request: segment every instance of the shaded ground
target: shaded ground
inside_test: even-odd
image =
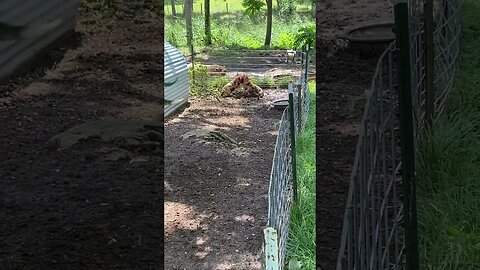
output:
[[[162,42],[160,37],[161,21],[157,19],[127,20],[97,25],[82,15],[76,29],[82,34],[82,42],[79,48],[68,51],[53,69],[36,71],[0,84],[0,194],[0,269],[159,269],[163,262],[162,249],[162,187],[162,153],[158,148],[139,152],[129,149],[131,157],[108,159],[105,154],[110,150],[121,151],[122,147],[113,142],[106,142],[96,139],[87,139],[63,151],[49,151],[47,141],[56,135],[79,124],[98,119],[135,119],[161,122],[163,111],[161,104],[163,67]]]
[[[267,90],[263,99],[222,99],[221,103],[210,100],[193,100],[190,106],[181,114],[166,121],[165,132],[165,269],[261,269],[257,258],[263,239],[263,228],[266,224],[268,188],[277,130],[275,124],[280,120],[281,112],[274,109],[269,109],[269,102],[286,95],[286,90]],[[185,134],[202,134],[215,129],[225,134],[238,144],[219,139],[191,137],[182,139]]]
[[[319,21],[317,36],[321,41],[317,48],[317,93],[317,173],[317,235],[318,259],[322,270],[336,269],[336,264],[342,231],[343,219],[348,193],[348,187],[356,149],[358,128],[362,117],[365,100],[365,92],[369,89],[378,57],[381,52],[375,52],[367,58],[356,55],[335,37],[349,27],[354,27],[364,24],[393,21],[389,1],[344,1],[332,1],[332,6],[327,7],[327,3],[323,2],[317,5],[317,10]]]

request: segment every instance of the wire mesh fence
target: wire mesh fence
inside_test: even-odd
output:
[[[418,253],[417,241],[413,241],[414,245],[406,245],[407,232],[405,228],[417,225],[416,216],[404,209],[408,200],[408,206],[415,205],[415,192],[406,192],[406,175],[415,175],[414,169],[409,173],[402,165],[402,151],[400,147],[400,133],[406,131],[400,129],[400,119],[401,109],[399,103],[399,97],[404,89],[399,89],[400,79],[399,59],[397,45],[400,41],[396,39],[379,58],[363,116],[353,170],[351,175],[348,198],[345,212],[341,244],[336,269],[404,269],[408,264],[418,270],[418,259],[413,255],[413,263],[408,255]],[[426,0],[408,0],[408,40],[409,64],[406,71],[410,76],[410,81],[406,80],[412,93],[411,107],[405,108],[413,112],[413,130],[411,135],[416,139],[425,127],[426,114],[430,114],[432,119],[442,111],[445,98],[452,87],[460,49],[459,0],[431,0],[431,26],[425,16],[429,6]],[[433,104],[432,109],[428,110],[428,103]],[[408,213],[412,220],[406,218]]]
[[[403,260],[403,232],[401,226],[403,210],[401,200],[401,178],[399,174],[400,154],[398,132],[398,111],[396,87],[397,86],[396,67],[394,53],[395,47],[392,43],[381,56],[378,62],[369,94],[360,131],[353,171],[350,182],[348,198],[344,220],[343,231],[338,264],[338,269],[397,269]]]
[[[412,87],[414,114],[414,124],[416,135],[421,131],[425,122],[425,117],[428,112],[426,108],[430,98],[433,105],[433,109],[431,113],[433,118],[443,110],[445,98],[449,90],[452,88],[454,76],[460,52],[460,16],[461,0],[431,0],[433,4],[431,11],[425,9],[426,0],[409,0],[409,11],[411,55],[411,69]],[[426,25],[424,20],[426,12],[431,12],[433,20],[433,30],[426,29]],[[433,52],[432,67],[428,60],[426,53],[429,49]],[[427,69],[432,69],[434,75],[431,79],[427,76]],[[431,49],[427,42],[429,35],[433,42]],[[432,80],[433,89],[428,89],[428,80]]]
[[[307,119],[309,109],[309,105],[308,74],[309,53],[302,53],[301,63],[302,74],[298,79],[295,89],[292,83],[289,84],[289,94],[290,100],[289,105],[283,112],[279,123],[277,139],[275,149],[269,186],[268,201],[268,219],[265,231],[265,241],[261,259],[264,269],[280,270],[284,269],[289,229],[291,208],[294,202],[296,185],[295,172],[296,168],[295,163],[295,137],[302,131]]]
[[[201,84],[202,93],[208,94],[219,95],[223,87],[233,79],[236,75],[241,74],[247,75],[249,80],[254,84],[263,89],[286,89],[289,82],[301,76],[302,68],[302,61],[303,53],[290,50],[257,50],[243,49],[233,50],[216,48],[211,50],[206,50],[194,56],[192,61],[192,57],[188,57],[191,76],[195,76],[195,83]]]

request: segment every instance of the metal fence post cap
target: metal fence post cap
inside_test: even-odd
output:
[[[292,82],[291,80],[288,84],[288,92],[289,94],[293,94],[293,89]]]

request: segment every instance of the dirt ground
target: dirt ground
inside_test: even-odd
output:
[[[57,62],[53,68],[40,68],[30,73],[0,83],[0,204],[0,269],[160,269],[163,262],[162,245],[162,183],[163,175],[161,146],[153,149],[133,153],[131,149],[123,149],[114,143],[91,139],[84,140],[63,151],[52,151],[47,146],[50,138],[81,123],[99,119],[129,119],[161,121],[164,109],[161,105],[163,68],[162,41],[160,37],[161,23],[160,19],[133,19],[98,25],[81,14],[76,30],[79,34],[77,48],[57,50],[49,55]],[[125,156],[105,155],[109,151],[126,154]],[[150,142],[154,145],[161,145],[161,140]]]
[[[258,256],[263,240],[263,229],[266,224],[269,180],[277,132],[276,124],[280,120],[281,111],[269,107],[270,102],[286,95],[286,90],[266,90],[264,99],[221,99],[221,103],[214,100],[191,100],[191,105],[180,114],[167,120],[165,130],[165,269],[260,269]],[[193,131],[199,134],[198,129],[206,131],[215,130],[223,132],[229,139],[204,139],[196,137],[184,138]]]
[[[317,36],[321,41],[317,48],[317,110],[318,114],[317,119],[317,168],[318,174],[317,181],[317,235],[318,257],[320,269],[327,270],[336,269],[336,264],[342,231],[343,219],[348,193],[348,186],[355,155],[359,127],[362,117],[365,100],[365,92],[369,89],[380,51],[368,57],[359,56],[338,40],[338,35],[349,28],[372,23],[389,22],[394,21],[390,1],[373,1],[361,0],[355,1],[343,0],[333,1],[330,7],[325,1],[316,6],[319,20]]]

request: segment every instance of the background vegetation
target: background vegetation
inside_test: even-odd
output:
[[[242,5],[242,1],[211,0],[211,21],[212,47],[217,47],[237,49],[260,49],[264,48],[266,28],[267,26],[267,16],[265,6],[262,6],[255,15],[245,11],[249,9]],[[273,18],[271,44],[270,48],[277,48],[290,49],[294,47],[295,36],[300,28],[308,26],[314,29],[315,21],[315,17],[312,11],[311,0],[282,0],[276,2],[273,6]],[[186,21],[181,17],[182,11],[182,5],[177,4],[176,7],[177,16],[171,15],[171,5],[165,5],[165,39],[188,55],[189,49],[187,44]],[[193,28],[193,44],[196,52],[205,47],[206,39],[205,30],[205,13],[204,6],[203,1],[194,1],[194,6],[192,22]],[[228,13],[226,10],[226,4],[228,4]]]

